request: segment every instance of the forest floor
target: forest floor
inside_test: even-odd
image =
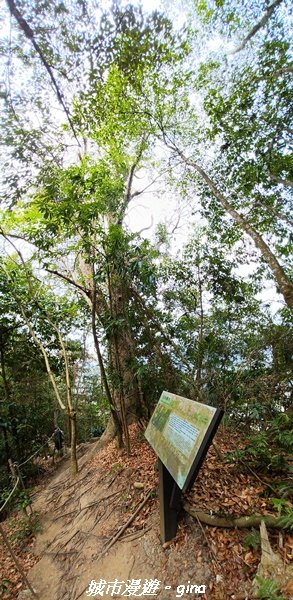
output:
[[[117,449],[114,442],[98,452],[93,444],[86,447],[86,451],[79,461],[80,471],[74,481],[70,477],[68,460],[61,461],[53,474],[49,474],[33,493],[33,510],[39,514],[42,530],[24,545],[20,544],[19,537],[12,543],[24,570],[41,600],[77,600],[95,596],[107,598],[144,597],[156,597],[160,600],[195,597],[207,600],[241,600],[254,598],[251,583],[256,573],[261,557],[257,531],[249,529],[224,529],[202,525],[184,511],[180,517],[176,539],[162,546],[160,542],[156,457],[136,426],[131,426],[132,456]],[[243,515],[254,514],[277,514],[265,494],[268,482],[254,473],[244,474],[233,464],[222,461],[218,451],[211,447],[192,490],[188,495],[188,503],[205,512]],[[7,600],[31,600],[32,596],[24,587],[10,556],[0,540],[0,568],[2,572],[2,599]],[[293,560],[293,536],[270,529],[269,536],[272,547],[280,556],[285,567]],[[221,426],[215,441],[221,453],[234,450],[241,444],[240,435],[225,431]],[[17,516],[3,524],[9,537],[14,533],[21,516]],[[283,598],[293,598],[293,576],[291,581],[283,579]],[[116,534],[143,503],[135,518],[129,523],[120,537],[115,541]],[[189,592],[190,584],[205,586],[205,594]]]

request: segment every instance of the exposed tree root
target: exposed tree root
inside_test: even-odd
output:
[[[110,540],[102,552],[99,557],[99,559],[107,553],[115,542],[121,537],[124,532],[132,522],[145,505],[153,492],[153,490],[149,490],[142,502],[139,504],[135,511],[129,518],[127,521]]]
[[[146,504],[150,497],[153,492],[152,488],[148,492],[141,503],[137,507],[133,514],[129,518],[126,523],[122,526],[120,528],[116,534],[112,536],[105,547],[99,555],[99,560],[104,556],[121,536],[128,527]],[[77,600],[84,594],[87,589],[88,585],[86,586],[78,596],[74,599]]]
[[[115,439],[116,435],[116,428],[112,417],[110,416],[105,430],[95,446],[99,448],[105,447],[110,442]]]
[[[186,502],[185,501],[183,507],[186,512],[203,523],[214,527],[231,528],[239,528],[260,527],[261,521],[265,522],[266,526],[277,529],[285,529],[289,527],[289,524],[284,523],[284,520],[270,516],[262,515],[254,515],[238,517],[231,516],[223,517],[212,515],[196,509]]]

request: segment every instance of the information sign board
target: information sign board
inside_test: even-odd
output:
[[[213,407],[164,391],[161,396],[144,435],[181,490],[185,491],[192,484],[214,435],[222,416],[222,411]]]

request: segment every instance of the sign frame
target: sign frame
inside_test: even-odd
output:
[[[182,504],[182,493],[187,492],[190,490],[196,478],[220,423],[224,412],[221,408],[209,407],[215,410],[213,415],[187,474],[182,488],[180,488],[177,482],[164,463],[158,455],[159,485],[160,517],[160,532],[161,540],[163,544],[175,537],[177,529],[178,517]],[[192,400],[178,396],[182,400],[187,400],[192,403]],[[204,406],[209,406],[202,403],[198,403]],[[148,438],[146,438],[148,442],[152,445]],[[165,393],[170,393],[165,391],[162,395]],[[176,396],[176,394],[171,395]]]

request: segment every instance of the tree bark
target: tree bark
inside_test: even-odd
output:
[[[95,347],[98,359],[99,367],[100,367],[101,379],[104,386],[111,413],[113,426],[118,437],[118,447],[121,448],[123,443],[122,440],[122,432],[121,423],[117,412],[117,408],[114,402],[109,386],[105,368],[98,338],[97,334],[96,323],[96,314],[97,310],[96,303],[96,290],[94,273],[93,272],[92,314],[92,329]]]
[[[201,275],[200,271],[200,267],[198,265],[197,269],[198,277],[199,303],[200,309],[200,323],[198,341],[197,347],[196,368],[196,374],[195,381],[196,389],[199,395],[201,394],[202,382],[202,368],[204,356],[203,347],[203,341],[204,319],[203,303],[202,284]]]
[[[112,272],[108,268],[108,286],[110,309],[111,325],[109,337],[109,344],[110,364],[118,380],[118,384],[113,392],[116,406],[119,406],[124,439],[126,447],[128,453],[130,453],[130,444],[128,428],[128,413],[134,409],[129,387],[132,378],[132,374],[129,365],[129,348],[126,330],[126,326],[124,306],[125,301],[124,294],[125,292],[122,280],[120,276],[114,268]],[[115,397],[115,392],[117,395],[117,401]]]

